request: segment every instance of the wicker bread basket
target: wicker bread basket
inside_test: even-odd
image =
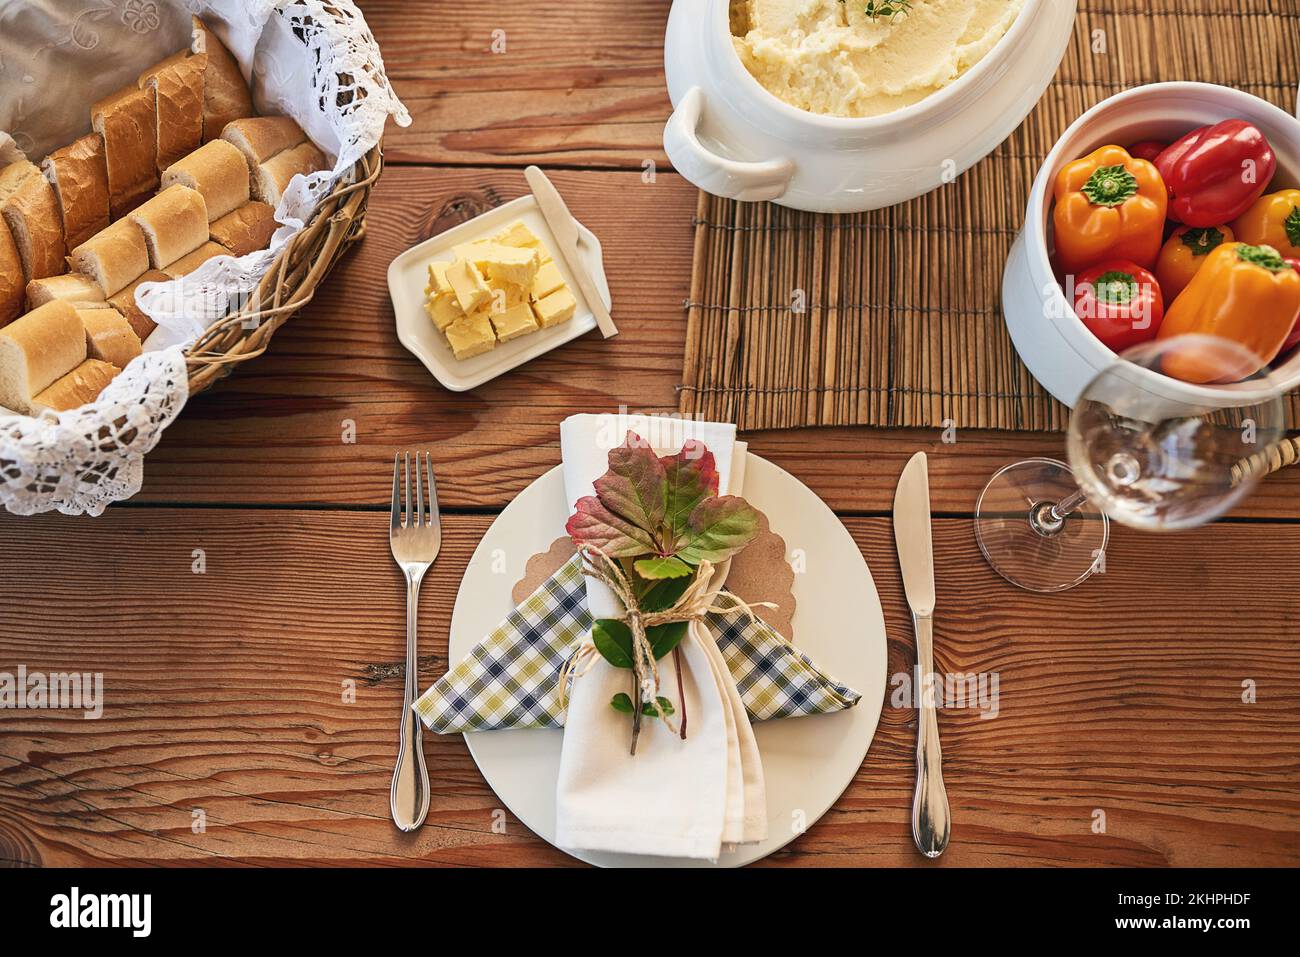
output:
[[[295,313],[313,299],[317,287],[341,255],[364,234],[369,194],[382,169],[382,141],[358,160],[350,183],[340,182],[320,202],[309,223],[287,241],[243,307],[212,324],[186,352],[190,395],[201,393],[233,370],[236,364],[261,356],[275,332]]]

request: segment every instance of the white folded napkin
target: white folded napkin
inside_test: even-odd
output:
[[[569,848],[649,855],[717,859],[724,844],[753,842],[766,838],[766,807],[761,762],[749,718],[717,643],[703,623],[693,623],[680,645],[687,731],[685,741],[657,718],[644,719],[635,756],[629,753],[631,717],[610,708],[610,699],[619,692],[632,694],[630,673],[601,659],[573,682],[565,727],[557,792],[557,845]],[[701,440],[714,455],[720,478],[720,494],[739,494],[743,486],[745,444],[736,441],[734,425],[642,416],[585,414],[570,417],[561,424],[563,471],[570,515],[578,498],[593,494],[593,482],[608,470],[608,451],[622,444],[629,429],[651,443],[659,454],[675,454],[688,439]],[[621,615],[621,605],[604,584],[587,579],[588,602],[594,618]],[[662,691],[676,702],[679,682],[672,655],[659,661]],[[715,569],[709,590],[722,588],[730,562]]]

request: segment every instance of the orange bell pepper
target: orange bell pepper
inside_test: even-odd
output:
[[[1236,342],[1250,351],[1257,360],[1248,367],[1212,347],[1167,355],[1161,366],[1165,373],[1188,382],[1203,383],[1237,381],[1253,374],[1276,357],[1300,313],[1300,273],[1286,263],[1275,248],[1236,242],[1221,244],[1208,258],[1167,312],[1157,336],[1161,341],[1182,334],[1202,334]]]
[[[1261,197],[1232,224],[1239,241],[1258,245],[1270,245],[1279,251],[1284,258],[1300,258],[1300,189],[1285,189]]]
[[[1056,202],[1053,217],[1056,250],[1062,270],[1072,275],[1104,259],[1126,259],[1148,269],[1154,266],[1161,247],[1169,194],[1154,164],[1131,156],[1123,147],[1109,145],[1065,166],[1057,176],[1054,190]]]
[[[1155,273],[1166,301],[1172,301],[1190,282],[1211,252],[1224,242],[1232,242],[1235,238],[1233,231],[1226,225],[1212,227],[1200,227],[1180,226],[1171,235],[1162,248],[1156,266]]]

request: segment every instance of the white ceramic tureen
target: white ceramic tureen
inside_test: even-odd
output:
[[[797,209],[822,212],[852,212],[886,207],[914,198],[949,182],[998,146],[1030,112],[1052,78],[1062,58],[1075,21],[1076,0],[1029,0],[1010,30],[982,60],[948,86],[917,103],[886,115],[859,119],[819,115],[786,104],[763,87],[745,68],[734,48],[730,32],[728,0],[674,0],[669,19],[665,45],[665,67],[670,98],[675,108],[664,132],[664,147],[675,169],[697,186],[716,195],[750,201],[768,200]]]

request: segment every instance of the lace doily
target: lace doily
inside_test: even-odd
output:
[[[0,505],[20,515],[55,510],[68,514],[100,514],[109,503],[133,496],[141,486],[144,457],[189,397],[184,348],[256,287],[283,244],[307,222],[322,197],[352,175],[354,164],[380,140],[388,116],[407,126],[411,118],[387,81],[378,47],[353,0],[180,0],[172,3],[150,0],[86,1],[70,20],[74,25],[66,42],[90,50],[126,29],[142,35],[174,17],[176,7],[200,15],[235,55],[250,82],[259,112],[291,115],[335,163],[332,170],[294,178],[275,214],[281,224],[269,249],[241,257],[217,257],[181,281],[142,284],[136,301],[160,325],[138,356],[94,403],[76,410],[34,418],[0,414]],[[39,104],[26,99],[19,111],[39,116]],[[0,2],[0,23],[13,11],[8,3]],[[0,69],[0,87],[18,81]],[[42,51],[66,45],[64,39],[52,38]],[[102,33],[88,33],[90,23]]]

